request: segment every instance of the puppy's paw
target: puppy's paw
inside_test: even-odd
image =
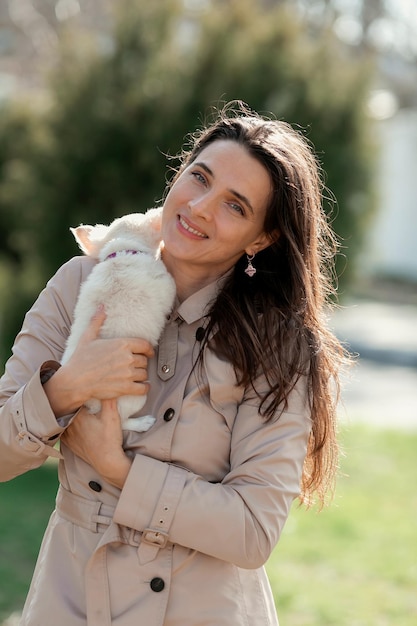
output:
[[[96,414],[100,412],[101,408],[101,401],[97,399],[89,399],[85,404],[86,408],[87,408],[89,413],[92,414]]]
[[[125,419],[122,423],[122,429],[125,430],[140,432],[144,432],[150,429],[154,424],[156,420],[153,416],[149,415],[145,416]]]

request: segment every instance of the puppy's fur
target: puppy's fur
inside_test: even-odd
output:
[[[81,287],[74,314],[74,320],[61,363],[68,361],[99,305],[104,304],[106,315],[100,334],[103,338],[126,337],[141,337],[156,345],[172,306],[175,295],[175,283],[162,262],[159,251],[160,237],[161,209],[150,209],[144,214],[131,214],[117,219],[108,226],[100,225],[93,226],[83,225],[71,230],[82,251],[99,261]],[[118,399],[118,408],[124,430],[144,431],[151,427],[155,420],[152,416],[134,417],[146,403],[146,396],[123,396]],[[98,413],[102,403],[96,399],[92,399],[85,403],[91,413]]]

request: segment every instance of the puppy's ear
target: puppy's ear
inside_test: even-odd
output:
[[[157,233],[159,233],[161,229],[162,215],[162,207],[157,207],[159,208],[154,208],[148,209],[144,215],[145,216],[146,224]]]
[[[142,237],[144,237],[148,244],[154,248],[156,248],[160,245],[161,237],[162,208],[153,208],[146,211],[144,215],[143,225],[145,228],[142,227]]]
[[[103,225],[98,225],[94,226],[88,225],[82,225],[70,229],[76,240],[80,248],[85,254],[94,258],[98,258],[99,253],[106,235],[108,227]]]

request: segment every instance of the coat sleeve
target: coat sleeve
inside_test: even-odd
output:
[[[232,563],[246,569],[257,568],[266,562],[279,539],[293,501],[299,494],[301,477],[311,425],[304,378],[300,380],[290,395],[288,409],[276,421],[265,423],[260,417],[254,400],[246,399],[241,405],[233,425],[231,447],[230,470],[221,483],[213,484],[187,470],[139,454],[135,458],[115,512],[114,521],[143,532],[145,540],[157,545],[169,541]]]
[[[69,331],[80,284],[90,269],[91,261],[85,257],[76,257],[60,268],[49,282],[25,317],[22,328],[12,349],[12,355],[6,364],[5,371],[0,381],[0,481],[9,480],[31,469],[37,468],[50,456],[60,456],[53,446],[64,429],[59,425],[52,411],[40,380],[40,371],[42,364],[48,361],[60,361]]]

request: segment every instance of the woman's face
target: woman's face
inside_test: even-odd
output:
[[[211,282],[231,268],[244,253],[251,254],[258,252],[270,244],[270,239],[263,231],[266,208],[271,192],[271,182],[267,170],[238,143],[228,140],[217,140],[203,149],[196,158],[179,176],[169,191],[164,204],[162,222],[163,258],[168,269],[176,277],[180,271],[200,282],[200,287]]]

